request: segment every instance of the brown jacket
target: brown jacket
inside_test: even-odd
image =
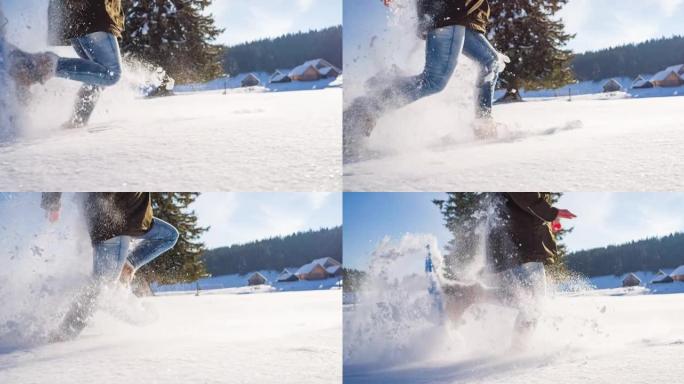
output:
[[[138,192],[134,193],[85,193],[82,201],[92,243],[98,243],[121,235],[139,236],[149,231],[152,224],[153,215],[150,193]],[[61,193],[44,193],[42,197],[42,207],[47,210],[56,210],[60,208]]]
[[[521,264],[529,262],[542,262],[546,264],[554,264],[557,257],[557,249],[555,237],[549,224],[558,216],[558,210],[550,205],[548,193],[531,192],[529,193],[502,193],[503,203],[500,214],[500,220],[491,234],[490,241],[490,258],[495,269],[499,271],[515,267]]]
[[[421,28],[426,30],[454,25],[461,25],[481,33],[486,33],[488,28],[490,13],[490,6],[488,0],[418,0],[418,15],[421,26]]]
[[[124,15],[121,0],[50,0],[48,12],[49,42],[54,45],[69,45],[71,39],[97,32],[108,32],[120,38],[124,28]]]

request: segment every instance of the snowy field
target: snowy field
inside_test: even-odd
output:
[[[678,165],[684,145],[684,120],[681,116],[683,97],[628,99],[617,93],[610,97],[604,95],[584,96],[568,103],[566,98],[543,100],[531,99],[524,103],[494,106],[494,118],[506,126],[500,140],[488,143],[476,142],[472,135],[468,120],[459,121],[459,100],[447,95],[422,101],[384,117],[368,142],[368,149],[373,153],[370,159],[345,166],[345,190],[431,191],[438,190],[613,190],[630,191],[643,190],[644,186],[654,190],[672,190],[684,188],[684,168]]]
[[[431,281],[439,272],[428,276],[424,272],[425,245],[429,243],[436,271],[440,271],[444,262],[435,237],[431,235],[407,234],[400,239],[385,238],[372,253],[366,270],[368,277],[361,288],[352,295],[345,295],[344,316],[344,382],[356,384],[452,384],[497,383],[506,384],[645,383],[654,381],[678,384],[684,371],[681,361],[684,351],[684,293],[651,294],[647,287],[592,289],[590,281],[579,279],[566,283],[563,291],[554,284],[549,284],[546,297],[514,300],[516,308],[478,301],[458,321],[448,320],[439,303],[439,295],[430,294]],[[519,312],[517,308],[538,310],[539,318],[535,332],[523,342],[515,343],[514,321]],[[478,258],[461,270],[464,281],[473,281],[482,259]],[[484,284],[496,284],[496,280],[487,280]],[[507,289],[512,292],[517,288],[511,284]]]
[[[338,88],[310,91],[273,93],[269,92],[234,90],[225,95],[219,91],[185,94],[172,97],[147,100],[142,99],[124,85],[105,92],[88,129],[66,130],[59,128],[69,117],[75,94],[73,85],[61,80],[52,80],[43,88],[36,86],[34,103],[30,108],[28,121],[21,131],[17,142],[0,147],[0,188],[12,190],[48,190],[129,191],[158,185],[170,190],[230,190],[235,191],[258,190],[325,191],[341,189],[341,114],[342,90]]]
[[[0,349],[0,384],[49,383],[247,383],[301,383],[304,377],[307,383],[342,383],[341,355],[341,292],[337,290],[240,295],[210,295],[196,297],[192,295],[153,297],[143,299],[138,311],[144,310],[144,314],[137,314],[135,323],[123,321],[105,311],[98,312],[92,323],[76,341],[8,350]]]
[[[680,382],[684,369],[680,361],[684,355],[684,324],[681,320],[684,315],[684,294],[673,295],[581,296],[571,297],[559,296],[549,301],[545,315],[542,319],[538,331],[527,350],[520,352],[509,350],[504,328],[512,324],[512,315],[490,307],[476,322],[467,323],[456,335],[442,335],[452,347],[442,345],[439,352],[432,355],[427,352],[422,356],[392,366],[359,363],[345,365],[345,383],[404,383],[409,384],[446,383],[505,383],[510,384],[557,383],[644,383],[653,381],[674,383]]]

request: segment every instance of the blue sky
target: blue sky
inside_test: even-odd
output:
[[[684,193],[566,193],[558,204],[557,207],[569,209],[578,215],[577,220],[564,222],[566,228],[574,227],[574,231],[565,238],[565,242],[571,251],[622,243],[653,236],[661,236],[684,230]],[[368,255],[386,235],[396,239],[407,233],[435,234],[441,247],[450,239],[450,235],[443,226],[442,218],[437,208],[430,202],[434,199],[446,196],[440,193],[378,193],[374,194],[344,194],[344,257],[345,265],[357,268],[365,267]]]
[[[299,231],[342,225],[342,193],[203,193],[192,208],[196,211],[200,226],[212,226],[202,239],[209,248],[242,243],[280,235],[286,235]]]
[[[214,15],[218,26],[227,30],[219,37],[218,42],[230,45],[270,37],[274,37],[291,32],[304,31],[342,24],[342,0],[215,0],[207,12]],[[33,33],[45,34],[46,28],[46,12],[48,0],[0,0],[4,10],[10,20],[26,19],[31,21],[24,23],[16,23],[9,28],[25,28],[27,24],[31,24]]]
[[[684,0],[570,0],[559,16],[565,20],[568,32],[577,34],[576,38],[569,44],[569,48],[577,52],[599,49],[627,43],[643,41],[647,39],[684,33]],[[373,35],[381,36],[392,29],[386,29],[388,12],[379,0],[345,0],[344,14],[345,26],[345,44],[349,47],[361,45],[365,46]],[[404,3],[411,0],[396,0]]]
[[[267,37],[275,37],[290,32],[305,31],[311,29],[318,29],[342,24],[342,0],[215,0],[209,12],[213,13],[219,26],[227,29],[218,41],[230,45]]]

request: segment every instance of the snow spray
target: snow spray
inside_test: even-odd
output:
[[[471,126],[475,118],[476,81],[480,73],[478,65],[462,54],[453,77],[444,91],[397,110],[388,112],[379,118],[372,136],[365,143],[370,151],[384,154],[403,153],[443,146],[454,142],[459,143],[475,140]],[[398,77],[417,75],[422,72],[425,64],[425,54],[426,42],[418,34],[418,21],[415,0],[395,0],[386,12],[386,27],[382,32],[367,36],[365,40],[351,43],[346,50],[345,70],[347,74],[347,80],[345,84],[345,105],[349,106],[357,97],[370,95],[384,85],[385,87]],[[383,21],[373,20],[375,24]]]
[[[3,266],[0,271],[0,352],[44,342],[49,332],[58,325],[73,296],[88,281],[92,268],[92,250],[86,227],[73,196],[69,194],[62,197],[63,214],[59,222],[50,224],[45,216],[45,212],[40,206],[42,196],[38,193],[19,193],[15,194],[0,194],[0,262]]]

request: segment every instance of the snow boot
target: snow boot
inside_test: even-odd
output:
[[[78,129],[87,126],[91,116],[99,99],[102,90],[100,87],[89,85],[85,85],[80,88],[77,96],[77,100],[74,107],[74,112],[70,120],[62,125],[62,129]]]
[[[343,151],[344,163],[349,163],[357,161],[361,158],[363,142],[372,132],[376,124],[376,116],[371,99],[367,98],[359,98],[354,101],[351,106],[344,111],[343,118]]]
[[[10,76],[14,78],[16,83],[21,86],[28,87],[36,83],[44,83],[51,78],[55,76],[59,57],[55,54],[49,52],[45,53],[31,54],[23,52],[19,50],[13,50],[9,55],[9,70]]]
[[[95,311],[97,302],[101,289],[101,283],[95,282],[88,286],[78,295],[68,311],[63,318],[57,330],[53,331],[49,336],[49,342],[61,342],[75,339],[86,327],[90,318]]]

